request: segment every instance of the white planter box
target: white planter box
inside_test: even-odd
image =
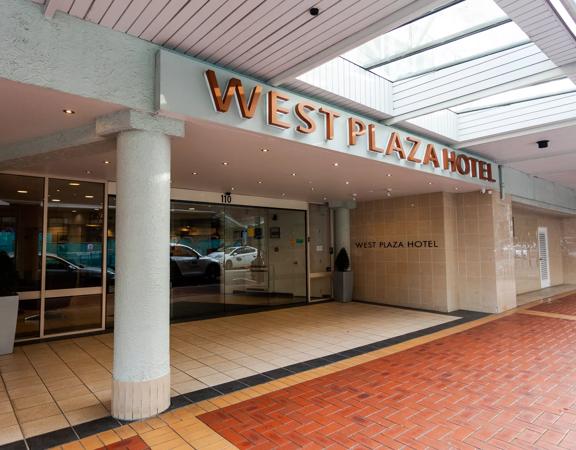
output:
[[[18,309],[19,298],[17,295],[11,296],[0,297],[0,355],[8,354],[13,352],[14,341],[16,329]]]

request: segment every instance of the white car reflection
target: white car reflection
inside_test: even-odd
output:
[[[210,253],[209,257],[219,261],[227,270],[243,268],[249,268],[254,260],[258,257],[258,249],[250,246],[231,246],[224,249],[219,249],[218,251]]]

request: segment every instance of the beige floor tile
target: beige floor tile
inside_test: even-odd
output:
[[[17,425],[12,425],[10,426],[0,428],[0,446],[24,439],[20,427]]]
[[[61,401],[77,397],[84,395],[90,394],[91,392],[85,385],[81,384],[82,385],[73,386],[68,388],[54,389],[50,389],[50,393],[56,401]]]
[[[13,408],[11,403],[9,400],[5,400],[0,402],[0,414],[8,413],[13,412]]]
[[[223,373],[233,379],[239,379],[257,374],[257,372],[244,367],[240,367],[229,371],[226,371]]]
[[[22,430],[25,438],[27,438],[46,433],[59,429],[64,428],[69,426],[69,424],[64,416],[62,414],[54,416],[47,417],[30,422],[25,423],[21,424]]]
[[[183,394],[199,390],[207,387],[207,385],[199,380],[191,379],[191,380],[183,383],[177,384],[173,386],[173,390],[180,394]]]
[[[36,406],[53,402],[54,400],[50,394],[46,392],[46,393],[25,397],[18,398],[11,401],[13,405],[16,410],[29,408],[33,406]]]
[[[57,402],[63,412],[68,412],[87,407],[95,405],[100,404],[100,402],[97,397],[90,393],[91,394],[80,395],[76,397],[70,398],[63,400]]]
[[[29,422],[40,419],[44,417],[49,417],[61,414],[61,410],[55,402],[45,404],[24,409],[17,410],[15,413],[20,424],[24,423]]]
[[[200,377],[197,379],[203,383],[209,386],[213,386],[231,381],[233,381],[233,378],[221,373],[218,373],[210,375],[204,377]]]
[[[27,397],[31,397],[40,394],[46,393],[48,392],[46,388],[42,383],[38,385],[28,386],[17,388],[12,390],[8,389],[8,394],[11,399],[17,399]]]
[[[0,414],[0,428],[4,428],[18,424],[17,418],[13,412],[8,412],[6,413]]]
[[[207,376],[216,374],[219,372],[215,369],[210,367],[205,366],[200,368],[188,370],[186,373],[190,376],[194,378],[204,377]]]
[[[65,413],[66,418],[67,418],[71,425],[75,425],[98,419],[109,415],[108,411],[101,403],[96,405],[90,406],[83,408],[78,409]]]

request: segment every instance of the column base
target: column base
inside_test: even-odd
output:
[[[112,416],[118,419],[125,420],[135,420],[150,417],[158,414],[166,410],[170,405],[170,372],[166,375],[156,379],[138,382],[139,381],[123,381],[113,380],[112,395]]]

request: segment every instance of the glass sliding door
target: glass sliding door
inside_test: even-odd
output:
[[[42,248],[43,207],[44,199],[44,178],[15,175],[0,174],[0,257],[2,270],[6,271],[1,278],[8,281],[19,294],[20,299],[19,304],[16,335],[16,339],[36,338],[40,336],[40,323]]]
[[[104,184],[70,180],[48,179],[48,200],[45,267],[44,335],[102,328],[103,258],[104,208]]]
[[[270,303],[276,305],[305,302],[307,298],[306,236],[306,216],[304,211],[277,209],[272,209],[267,211],[269,216],[269,264],[270,270],[269,281]]]
[[[268,218],[267,209],[262,208],[235,206],[225,206],[225,244],[218,255],[225,272],[226,309],[231,311],[269,305],[269,275],[268,252]]]
[[[225,308],[222,284],[223,280],[219,254],[219,250],[223,244],[224,228],[224,211],[223,206],[180,201],[171,201],[170,260],[171,296],[171,320],[180,320],[219,313],[223,312]]]

